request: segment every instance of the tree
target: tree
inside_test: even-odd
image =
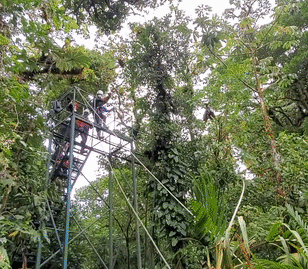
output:
[[[252,162],[244,159],[250,155],[253,158],[260,158],[257,162],[261,167],[262,173],[266,169],[268,184],[274,184],[277,199],[286,199],[282,186],[283,181],[281,177],[278,148],[268,107],[268,103],[272,95],[271,90],[274,85],[269,79],[269,74],[273,70],[275,70],[274,65],[266,55],[260,53],[260,49],[264,44],[264,40],[272,29],[270,25],[262,27],[258,27],[257,20],[269,13],[270,7],[268,1],[242,2],[238,1],[234,1],[235,9],[232,8],[226,11],[226,19],[234,19],[239,21],[232,29],[227,22],[220,22],[215,18],[210,22],[206,19],[199,23],[203,31],[202,42],[203,47],[209,58],[216,62],[217,66],[212,70],[210,83],[205,89],[206,94],[215,109],[219,111],[230,120],[230,129],[234,124],[236,129],[231,131],[233,139],[233,143],[243,151],[242,157],[245,164],[255,173]],[[245,146],[252,142],[265,145],[258,154],[252,153],[257,147]],[[250,132],[252,125],[247,126],[249,119],[253,119],[250,123],[259,128],[256,132],[252,132],[249,136],[245,132]],[[247,137],[250,141],[244,141],[243,137]],[[269,162],[268,156],[271,156],[271,162]],[[225,45],[221,46],[224,40]],[[236,136],[241,137],[237,140]],[[228,55],[226,57],[219,55]],[[249,154],[245,154],[248,150]],[[261,158],[262,154],[265,158]]]
[[[147,7],[154,8],[167,2],[167,0],[153,0],[149,1],[135,0],[123,0],[117,1],[113,0],[95,1],[90,0],[86,1],[74,0],[75,1],[68,0],[64,0],[65,7],[70,11],[76,16],[78,22],[86,22],[91,24],[93,23],[103,32],[110,35],[110,32],[120,29],[127,16],[129,15],[131,10],[141,10]],[[169,0],[170,3],[173,2]]]
[[[181,97],[175,95],[175,88],[182,82],[188,84],[189,79],[183,80],[190,60],[189,44],[190,32],[187,26],[188,21],[179,10],[174,9],[172,13],[161,20],[156,19],[144,25],[133,25],[134,38],[131,44],[131,57],[127,62],[127,70],[131,84],[138,100],[137,107],[146,120],[146,125],[140,126],[143,133],[139,138],[147,137],[148,142],[151,146],[146,149],[142,149],[151,162],[155,175],[181,202],[185,203],[185,197],[189,188],[189,183],[186,177],[189,168],[180,148],[181,141],[180,132],[187,126],[178,124],[182,119],[182,115],[178,113],[182,109],[177,102]],[[175,254],[184,244],[179,239],[186,236],[189,219],[185,210],[167,193],[168,192],[153,180],[149,187],[154,193],[154,221],[159,224],[155,229],[155,238],[166,241]],[[138,105],[144,103],[151,109],[143,110],[147,107]],[[183,87],[183,91],[191,86]],[[178,94],[182,91],[178,86]],[[191,87],[188,91],[192,91]]]
[[[89,89],[89,92],[96,92],[98,86],[105,88],[115,76],[112,53],[103,53],[87,50],[83,47],[75,46],[69,38],[73,30],[79,27],[75,20],[65,13],[65,7],[58,1],[41,1],[13,1],[1,3],[0,12],[0,50],[1,94],[0,92],[1,108],[0,156],[1,173],[0,192],[2,197],[0,207],[1,243],[1,250],[4,257],[6,250],[11,261],[23,258],[22,264],[15,265],[21,267],[27,267],[29,254],[34,255],[38,238],[45,238],[47,231],[42,225],[39,229],[39,223],[48,219],[49,215],[46,211],[46,198],[51,199],[57,195],[52,185],[47,185],[45,179],[47,154],[43,144],[47,131],[44,118],[49,105],[49,101],[56,98],[72,84],[79,84]],[[63,46],[58,45],[58,38],[63,38]]]

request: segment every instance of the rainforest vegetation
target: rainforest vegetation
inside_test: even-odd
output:
[[[230,7],[220,15],[213,14],[209,5],[198,6],[194,17],[190,17],[171,0],[1,0],[0,7],[0,268],[10,269],[17,260],[22,260],[22,268],[34,268],[30,255],[35,256],[39,241],[43,243],[42,254],[47,257],[58,250],[57,240],[48,226],[50,216],[47,202],[61,205],[61,199],[56,185],[46,181],[48,150],[46,146],[50,131],[46,123],[51,102],[75,85],[93,95],[98,89],[112,93],[110,102],[114,104],[124,124],[131,127],[136,153],[145,167],[137,164],[135,170],[138,183],[138,222],[126,199],[132,199],[130,176],[131,162],[113,161],[113,172],[119,184],[114,183],[113,192],[114,207],[113,218],[113,269],[139,269],[136,248],[136,224],[140,230],[141,254],[141,269],[167,268],[166,263],[173,269],[290,268],[308,268],[308,30],[308,0],[277,0],[273,7],[268,0],[230,0]],[[110,253],[108,222],[108,176],[100,176],[90,185],[77,190],[72,206],[71,237],[87,226],[87,238],[82,236],[71,242],[67,268],[93,269],[105,268],[97,253],[107,265]],[[167,15],[140,23],[127,23],[129,16],[153,10],[163,4],[170,7]],[[62,268],[61,258],[54,257],[44,268]],[[79,40],[94,40],[92,29],[96,29],[94,47],[80,46]],[[157,250],[140,223],[143,223],[162,255]],[[123,26],[127,28],[126,35],[120,33]],[[58,215],[64,214],[60,207]]]

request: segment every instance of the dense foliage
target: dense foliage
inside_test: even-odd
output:
[[[266,0],[230,0],[231,7],[220,16],[211,14],[211,7],[203,5],[198,7],[194,18],[187,17],[176,5],[176,1],[106,0],[102,1],[58,0],[15,0],[0,2],[0,247],[0,268],[33,267],[39,239],[44,243],[42,253],[47,256],[58,250],[58,240],[46,226],[51,220],[48,210],[51,205],[60,219],[64,212],[64,206],[56,185],[46,181],[47,139],[49,135],[46,120],[51,101],[75,84],[92,95],[99,89],[112,92],[112,99],[124,127],[128,127],[135,144],[135,151],[143,165],[135,165],[138,191],[138,215],[143,225],[137,221],[129,201],[133,203],[131,163],[114,160],[112,164],[114,180],[113,198],[114,202],[113,227],[114,268],[139,268],[135,227],[140,227],[141,259],[143,268],[165,268],[167,262],[172,268],[307,268],[308,260],[307,222],[308,144],[307,30],[308,0],[278,0],[274,7]],[[88,231],[71,243],[68,263],[70,268],[103,268],[109,259],[108,200],[108,176],[102,176],[91,184],[78,190],[72,208],[71,237],[84,229]],[[128,24],[129,35],[121,36],[118,32],[130,14],[156,8],[163,4],[170,4],[170,14],[144,22]],[[96,45],[93,50],[77,44],[81,38],[86,40],[94,26],[96,30]],[[45,268],[61,268],[61,259],[52,259]],[[106,170],[106,164],[102,161],[101,168]]]

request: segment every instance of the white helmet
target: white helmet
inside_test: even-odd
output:
[[[86,115],[90,114],[90,111],[87,109],[84,110],[84,115]]]
[[[101,90],[100,89],[97,93],[97,95],[101,95],[102,96],[103,95],[103,91]]]

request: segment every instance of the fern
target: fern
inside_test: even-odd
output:
[[[86,55],[85,51],[81,49],[78,47],[68,48],[64,53],[62,52],[54,55],[57,65],[57,67],[61,70],[67,71],[76,68],[80,68],[91,65],[90,64],[90,58]]]
[[[291,217],[295,220],[296,224],[295,229],[292,229],[289,225],[285,223],[281,224],[286,228],[287,228],[287,232],[284,233],[283,237],[279,236],[282,247],[280,248],[284,251],[284,255],[281,255],[278,259],[278,264],[282,267],[278,268],[295,268],[302,269],[307,268],[308,264],[308,250],[307,245],[305,241],[307,238],[307,225],[300,216],[294,209],[291,205],[287,204],[287,210]],[[280,223],[273,224],[273,226],[268,236],[268,240],[274,238],[280,225]],[[275,262],[268,262],[257,260],[263,265],[272,265],[268,268],[277,268],[279,267],[274,267]],[[298,251],[295,253],[290,253],[289,246]]]
[[[294,209],[290,204],[286,204],[287,210],[288,212],[293,218],[302,229],[304,229],[307,234],[308,232],[308,227],[307,223],[305,223],[298,213],[298,212],[294,210]]]
[[[274,240],[274,239],[279,233],[280,229],[283,224],[282,222],[278,222],[274,224],[273,224],[270,229],[270,230],[267,235],[267,241],[269,241]]]

